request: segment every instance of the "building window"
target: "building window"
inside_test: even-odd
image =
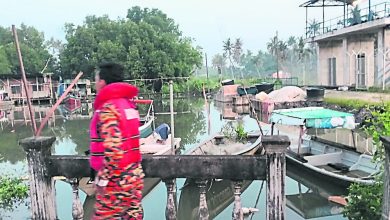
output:
[[[366,87],[366,61],[365,54],[363,53],[361,54],[359,54],[356,59],[356,79],[357,87],[363,88]]]
[[[11,90],[12,94],[20,94],[21,93],[20,86],[18,85],[14,86],[11,86]]]
[[[34,84],[36,85],[32,85],[34,93],[36,91],[43,91],[43,86],[42,85],[38,85]]]
[[[336,58],[334,57],[332,58],[328,58],[328,84],[331,86],[336,86]]]

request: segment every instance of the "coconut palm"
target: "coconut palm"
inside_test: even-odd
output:
[[[276,72],[277,70],[277,77],[279,80],[279,60],[281,57],[281,52],[280,50],[282,46],[283,48],[285,54],[285,49],[288,47],[286,46],[285,48],[285,43],[282,44],[284,45],[281,45],[281,40],[280,42],[278,38],[278,34],[277,31],[275,36],[271,38],[270,42],[267,43],[267,49],[271,55],[275,57],[276,59],[277,67]]]
[[[220,54],[216,54],[212,59],[212,65],[214,68],[218,68],[218,67],[222,68],[225,67],[226,63],[226,58]]]
[[[235,63],[239,66],[241,65],[242,48],[242,44],[243,44],[240,38],[237,38],[234,44],[233,51],[233,59]],[[241,68],[240,70],[241,78],[243,78],[243,74]]]
[[[315,19],[313,19],[313,20],[309,22],[307,33],[310,36],[308,37],[313,37],[320,34],[319,29],[320,31],[320,24],[322,24]]]
[[[227,57],[230,63],[230,68],[233,80],[234,79],[235,79],[233,71],[234,65],[231,58],[232,58],[233,50],[234,46],[231,42],[231,40],[229,37],[227,40],[223,42],[224,57]]]
[[[252,62],[256,68],[257,73],[259,76],[260,77],[261,77],[259,69],[260,69],[260,68],[263,64],[262,52],[260,50],[259,53],[257,55],[252,57]]]

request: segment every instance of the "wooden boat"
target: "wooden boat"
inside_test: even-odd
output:
[[[267,93],[267,94],[273,91],[274,89],[274,85],[275,84],[271,83],[261,82],[263,83],[257,84],[255,85],[258,93],[263,92]]]
[[[137,99],[139,100],[134,100],[136,104],[149,104],[149,106],[146,115],[140,117],[140,127],[139,129],[141,138],[145,138],[149,136],[153,131],[155,127],[154,122],[155,118],[154,113],[153,100],[143,100]]]
[[[248,136],[247,141],[243,143],[232,140],[221,134],[215,134],[185,154],[192,155],[252,155],[261,147],[261,137],[260,133],[249,133]],[[206,197],[209,213],[211,219],[215,217],[220,213],[234,201],[234,186],[231,180],[216,181],[212,180],[207,183],[207,187]],[[194,179],[187,179],[185,183],[179,199],[178,219],[194,220],[199,218],[197,214],[199,207],[199,189],[193,180]],[[252,181],[244,181],[242,187],[242,192],[249,187]]]
[[[256,87],[255,86],[249,87],[243,87],[241,86],[237,88],[237,91],[238,95],[242,96],[247,95],[256,95],[257,93],[258,92]]]
[[[63,103],[64,109],[70,113],[72,113],[76,111],[81,108],[81,99],[79,97],[73,96],[68,96],[64,99]]]
[[[375,175],[378,173],[380,168],[378,164],[372,162],[372,156],[360,153],[350,148],[330,141],[326,141],[315,137],[310,138],[308,137],[303,139],[301,146],[297,145],[291,145],[289,150],[286,155],[287,163],[298,165],[303,169],[312,173],[312,174],[325,179],[339,185],[348,186],[352,183],[369,184],[373,184]]]
[[[281,109],[272,111],[270,119],[270,123],[278,123],[286,125],[292,125],[294,126],[303,125],[308,128],[322,128],[327,129],[340,127],[352,129],[355,128],[355,119],[353,115],[349,113],[327,109],[320,107],[307,107],[305,108]]]
[[[290,192],[286,196],[286,206],[302,217],[304,219],[318,218],[327,216],[340,215],[342,212],[342,206],[332,202],[329,202],[328,198],[332,196],[348,195],[348,190],[344,187],[323,181],[323,178],[314,178],[310,172],[302,172],[301,166],[296,166],[290,163],[286,173],[286,174],[291,180],[296,182],[296,187],[294,183],[289,183],[288,186],[296,190],[285,190]]]
[[[241,142],[233,140],[219,133],[212,136],[208,139],[201,143],[196,147],[187,152],[186,154],[193,155],[251,155],[255,153],[260,148],[261,144],[261,133],[249,133],[247,138],[245,142]]]

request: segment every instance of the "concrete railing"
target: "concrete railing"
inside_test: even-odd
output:
[[[146,177],[159,177],[166,183],[167,193],[166,219],[176,219],[177,213],[177,208],[175,198],[175,178],[194,178],[200,190],[199,196],[200,200],[198,214],[200,219],[209,219],[206,194],[206,179],[227,179],[234,180],[235,197],[234,206],[232,213],[233,219],[243,219],[240,199],[242,182],[246,180],[267,180],[267,204],[266,211],[267,219],[274,220],[283,220],[285,213],[285,179],[286,171],[285,154],[290,143],[287,136],[262,136],[262,145],[267,153],[264,155],[243,156],[233,155],[209,156],[203,155],[196,156],[186,155],[172,155],[144,156],[142,164]],[[51,149],[56,137],[40,137],[38,138],[27,138],[20,141],[27,155],[30,189],[32,219],[47,220],[57,219],[53,176],[63,176],[67,178],[73,189],[72,213],[73,219],[83,219],[84,213],[80,199],[78,186],[80,178],[90,176],[89,158],[85,156],[51,156]]]

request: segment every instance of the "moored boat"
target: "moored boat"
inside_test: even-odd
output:
[[[352,149],[339,144],[313,137],[311,138],[307,137],[302,139],[302,142],[301,146],[295,145],[291,145],[286,155],[287,163],[291,163],[299,166],[303,169],[312,173],[318,177],[323,178],[326,180],[342,186],[348,186],[352,183],[369,184],[373,184],[375,180],[375,176],[380,170],[380,166],[373,162],[371,155],[360,153]]]
[[[261,146],[261,136],[260,132],[256,133],[248,133],[246,140],[241,141],[237,141],[222,134],[216,134],[212,136],[195,147],[186,153],[190,155],[251,155],[255,153]]]

